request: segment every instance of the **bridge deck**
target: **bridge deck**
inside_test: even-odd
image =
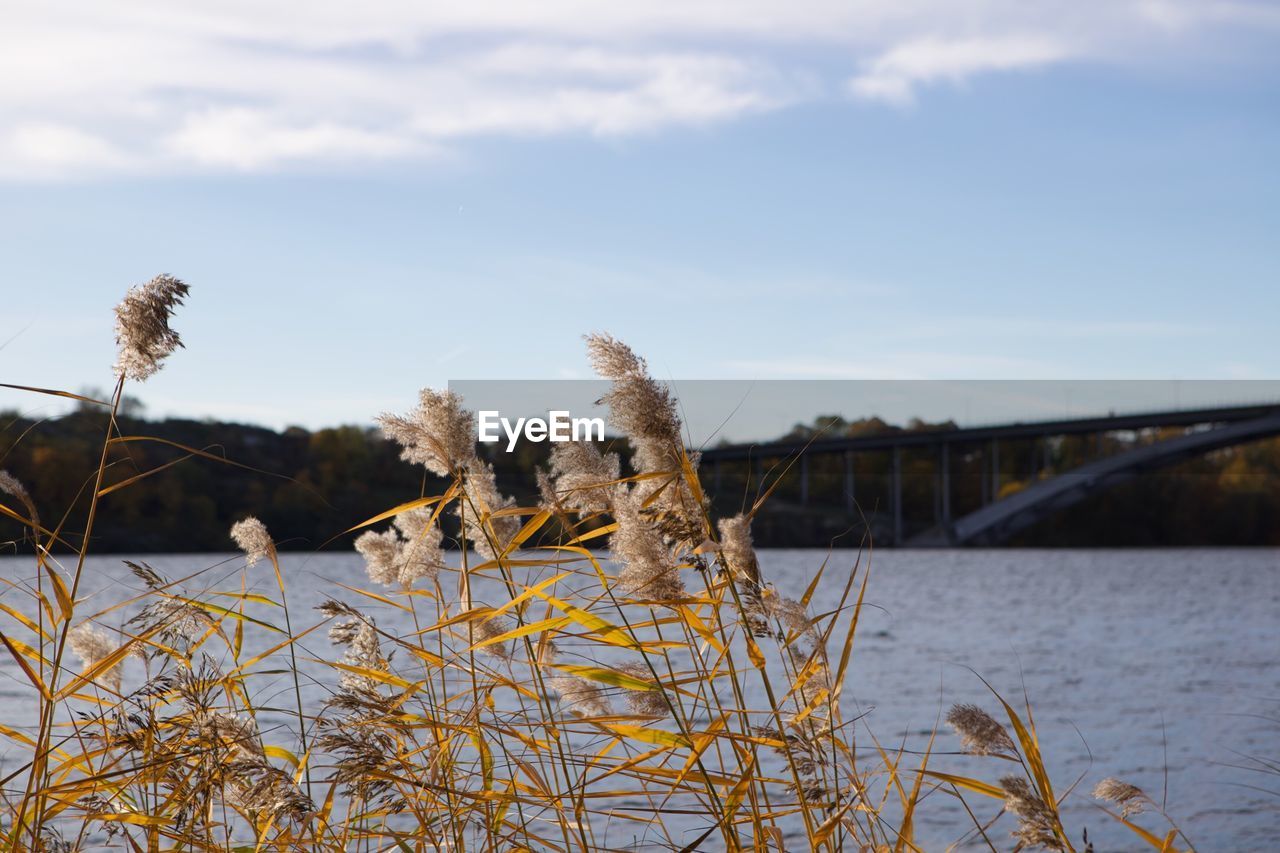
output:
[[[702,458],[704,462],[729,461],[750,458],[787,456],[804,452],[808,454],[867,451],[949,444],[979,443],[985,441],[1137,430],[1160,427],[1181,427],[1249,421],[1280,412],[1280,402],[1242,406],[1165,411],[1097,417],[1026,422],[980,427],[898,433],[878,436],[820,438],[811,442],[802,440],[741,444],[702,450]]]
[[[956,520],[945,538],[951,545],[984,541],[998,541],[1048,515],[1075,503],[1091,494],[1144,471],[1168,465],[1218,449],[1280,434],[1280,411],[1262,417],[1180,436],[1097,460],[1039,482]],[[911,544],[945,544],[935,535],[925,534]]]

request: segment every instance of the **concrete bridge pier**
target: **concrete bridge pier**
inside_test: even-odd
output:
[[[843,455],[844,467],[844,493],[847,511],[851,517],[855,515],[857,508],[855,492],[854,465],[854,451],[845,451]]]
[[[805,454],[800,457],[800,502],[802,506],[808,506],[809,502],[810,487],[809,455]]]
[[[897,546],[901,545],[903,540],[902,509],[902,493],[901,448],[896,446],[892,449],[891,494],[893,521],[893,544]]]
[[[1001,483],[999,448],[998,440],[992,439],[990,443],[990,478],[989,501],[994,502],[998,500],[1000,491]]]
[[[939,515],[938,522],[943,525],[949,525],[951,520],[951,485],[950,444],[946,442],[942,442],[939,449],[938,459],[939,473],[937,480],[937,486],[940,491],[938,503],[939,507]]]

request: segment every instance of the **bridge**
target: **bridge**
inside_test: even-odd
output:
[[[827,437],[714,447],[702,451],[703,480],[714,497],[725,493],[726,477],[735,471],[747,486],[764,484],[771,474],[785,469],[792,486],[784,498],[803,507],[840,501],[851,519],[862,511],[856,492],[870,465],[859,461],[872,456],[885,461],[877,478],[887,484],[887,514],[893,544],[918,547],[999,543],[1035,522],[1135,476],[1223,448],[1280,435],[1280,402],[1252,405],[1160,411],[1015,423],[967,428],[929,429],[850,437]],[[911,532],[904,511],[904,462],[912,458],[914,475],[919,480],[924,463],[931,483],[932,517],[924,527]],[[1053,458],[1067,438],[1076,441],[1077,450],[1093,441],[1090,457],[1063,471]],[[956,475],[981,481],[964,512],[957,512]],[[1022,476],[1015,479],[1009,471],[1011,456]],[[815,480],[820,478],[829,488],[817,495]],[[839,485],[838,495],[833,495],[832,480]]]

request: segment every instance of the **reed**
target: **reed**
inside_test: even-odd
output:
[[[4,777],[0,840],[7,850],[403,850],[802,849],[915,850],[917,815],[939,801],[959,802],[971,825],[957,827],[957,840],[997,848],[1088,849],[1063,823],[1029,707],[1018,711],[991,691],[1000,719],[975,706],[956,706],[947,717],[964,750],[1000,763],[991,782],[940,771],[933,756],[886,750],[841,701],[853,662],[858,620],[870,579],[870,542],[838,580],[838,599],[813,607],[825,562],[805,590],[779,590],[764,577],[751,540],[751,522],[768,493],[737,517],[713,519],[699,480],[697,455],[684,449],[676,401],[631,349],[607,335],[587,337],[590,363],[612,386],[605,403],[635,452],[628,464],[594,444],[559,444],[540,479],[540,505],[520,507],[503,494],[491,467],[476,455],[472,416],[453,393],[423,390],[413,411],[378,419],[407,460],[449,480],[441,494],[413,496],[344,532],[368,569],[367,589],[334,584],[327,599],[304,618],[268,528],[247,518],[228,532],[243,554],[231,576],[221,567],[170,579],[143,562],[129,565],[143,592],[122,604],[92,613],[79,595],[99,500],[153,472],[115,473],[109,451],[148,438],[120,433],[114,416],[126,382],[144,381],[181,342],[169,322],[189,290],[178,279],[162,276],[128,294],[116,314],[120,349],[99,467],[86,473],[88,522],[74,537],[38,507],[39,488],[0,472],[0,512],[24,525],[36,556],[31,580],[6,580],[31,606],[0,605],[9,620],[0,636],[39,711],[32,729],[0,725],[13,769]],[[1152,802],[1136,787],[1106,779],[1095,796],[1144,843],[1165,851],[1186,840],[1173,825],[1157,833],[1133,821]],[[460,521],[461,541],[448,551],[440,522],[449,513]],[[179,447],[184,456],[235,464],[203,449]],[[68,545],[77,559],[64,567],[53,554]],[[263,680],[284,675],[284,689],[263,692]]]

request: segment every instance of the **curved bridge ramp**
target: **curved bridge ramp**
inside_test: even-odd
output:
[[[995,544],[1041,519],[1141,473],[1163,467],[1219,449],[1260,439],[1280,435],[1280,411],[1260,418],[1223,425],[1187,434],[1089,463],[1037,483],[954,521],[949,530],[926,532],[908,544],[921,546]]]

